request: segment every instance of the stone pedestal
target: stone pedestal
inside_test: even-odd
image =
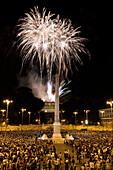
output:
[[[54,125],[54,132],[52,138],[53,142],[58,143],[63,143],[64,140],[61,135],[60,130],[60,124],[61,126],[60,122],[54,122],[53,127]]]

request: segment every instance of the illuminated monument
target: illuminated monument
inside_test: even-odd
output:
[[[63,139],[60,132],[60,127],[61,123],[60,125],[59,111],[59,73],[56,74],[55,90],[55,108],[54,121],[54,125],[53,123],[54,127],[54,132],[52,138],[55,142],[56,143],[63,143]]]
[[[63,139],[60,132],[60,124],[61,126],[60,122],[59,109],[59,75],[57,72],[56,76],[55,89],[55,102],[52,102],[46,101],[44,106],[42,110],[40,110],[46,113],[54,113],[54,122],[53,127],[54,125],[54,130],[53,134],[52,139],[55,143],[63,143]]]

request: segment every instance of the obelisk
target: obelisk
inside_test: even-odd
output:
[[[53,126],[54,124],[54,128],[53,137],[52,138],[55,143],[63,143],[63,139],[60,132],[60,127],[61,123],[60,125],[59,112],[59,74],[57,71],[55,81],[56,81],[55,84],[55,111],[54,118],[54,122]]]

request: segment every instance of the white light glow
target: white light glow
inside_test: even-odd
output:
[[[63,42],[62,40],[61,45],[63,48],[67,45],[64,41]]]
[[[88,125],[88,120],[85,120],[85,124]]]
[[[47,43],[44,43],[43,46],[43,47],[46,51],[47,47]]]

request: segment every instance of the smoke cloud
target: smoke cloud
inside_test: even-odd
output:
[[[47,81],[45,77],[42,81],[35,71],[31,71],[29,72],[28,72],[27,76],[23,77],[18,76],[19,83],[19,87],[27,87],[31,89],[33,94],[34,94],[34,96],[43,100],[47,100],[48,96],[47,91]]]

